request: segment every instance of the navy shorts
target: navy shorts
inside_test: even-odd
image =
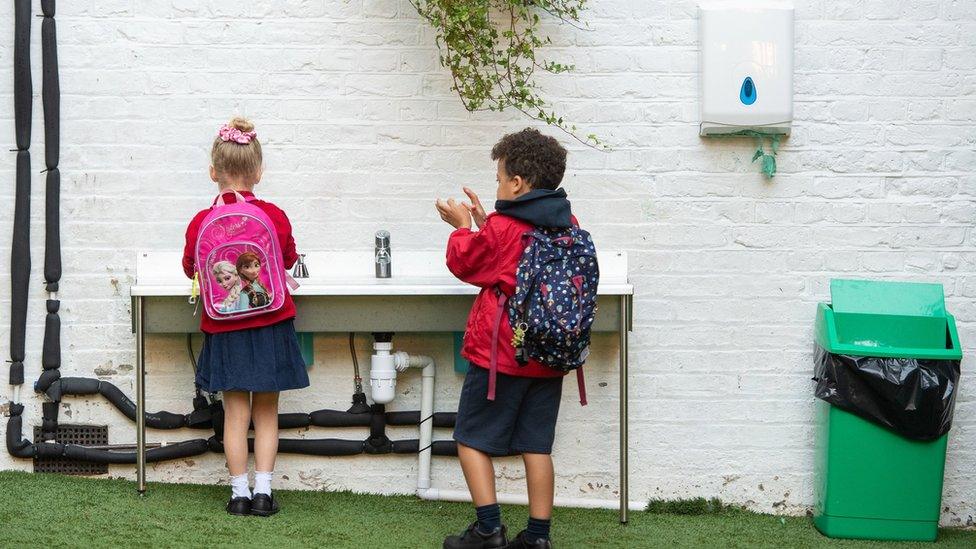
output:
[[[545,378],[518,377],[497,373],[496,388],[496,399],[492,401],[487,400],[489,370],[471,365],[465,379],[461,393],[454,432],[454,441],[493,456],[516,455],[525,453],[550,454],[554,439],[556,422],[560,405],[563,377]]]

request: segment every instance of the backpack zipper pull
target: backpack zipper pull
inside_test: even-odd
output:
[[[511,343],[513,347],[517,348],[521,348],[523,344],[524,338],[528,325],[524,322],[519,322],[515,327],[513,331],[513,337]]]
[[[193,315],[195,316],[197,313],[199,305],[198,297],[199,295],[199,273],[195,271],[191,284],[191,294],[188,300],[189,303],[195,305]]]
[[[516,360],[520,366],[524,366],[528,361],[523,344],[526,331],[528,329],[528,325],[524,321],[517,323],[513,330],[513,338],[511,343],[515,350],[515,356]]]

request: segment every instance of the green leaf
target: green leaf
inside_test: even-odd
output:
[[[771,155],[763,155],[762,170],[767,178],[771,178],[775,175],[776,171],[776,164],[775,157]]]

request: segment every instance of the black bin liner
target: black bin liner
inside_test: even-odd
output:
[[[882,426],[900,435],[913,440],[928,441],[939,438],[950,430],[960,374],[960,361],[927,359],[853,356],[830,353],[818,345],[815,349],[815,396],[831,404]]]

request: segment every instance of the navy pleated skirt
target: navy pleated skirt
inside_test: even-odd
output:
[[[274,392],[309,387],[309,380],[292,319],[269,326],[214,334],[205,334],[204,344],[198,361],[196,381],[203,390],[210,392],[227,391]]]

